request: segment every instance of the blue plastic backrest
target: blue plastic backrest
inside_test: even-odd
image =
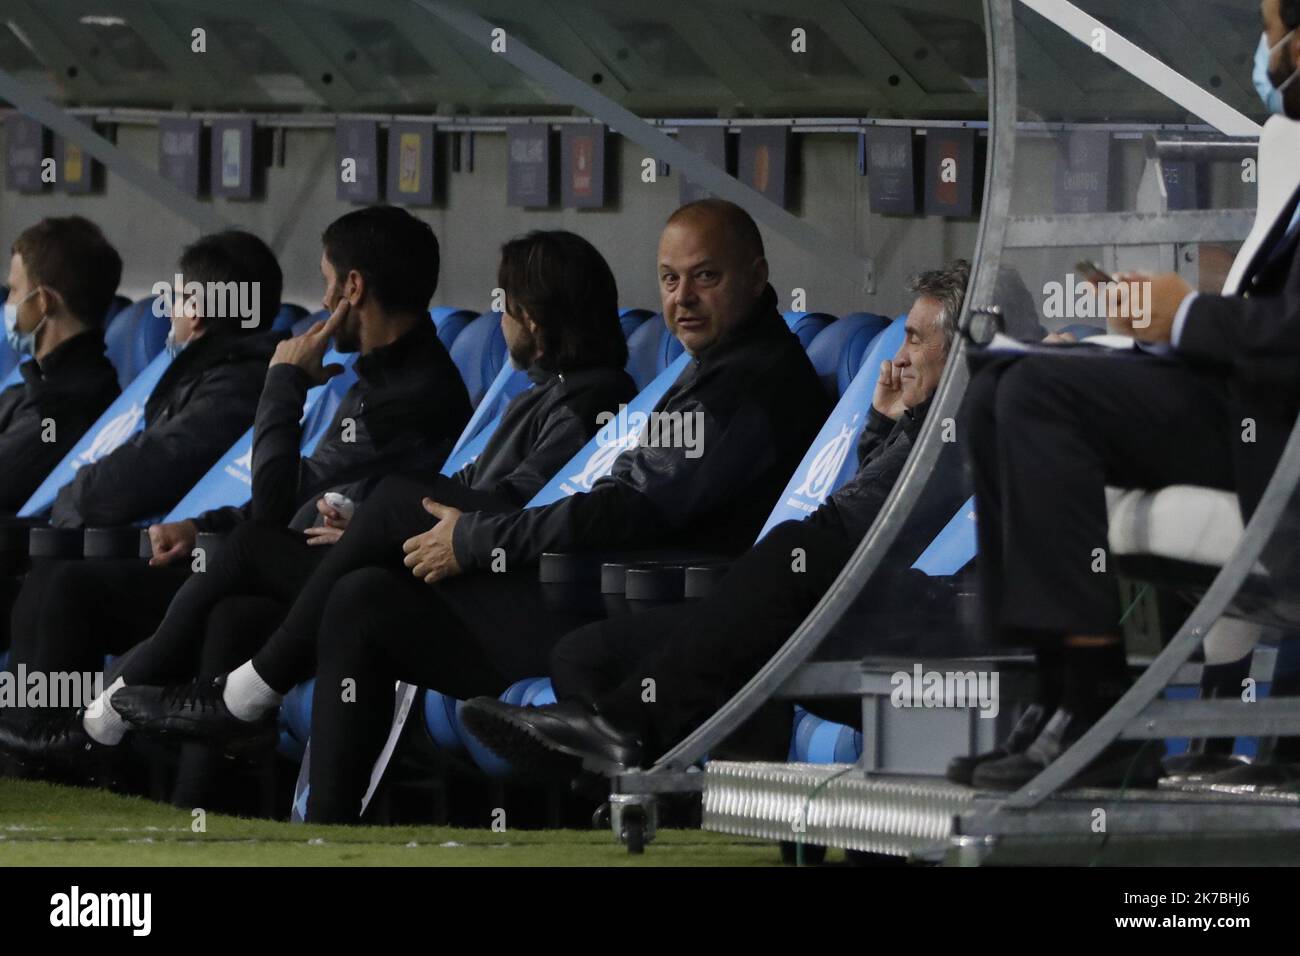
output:
[[[16,367],[18,357],[9,346],[6,339],[0,337],[0,376],[7,376],[12,369]],[[0,305],[7,301],[8,290],[6,286],[0,285]]]
[[[975,558],[977,547],[975,502],[973,497],[966,501],[954,516],[911,566],[930,576],[951,576],[959,571]]]
[[[445,347],[450,349],[456,339],[471,321],[478,317],[479,313],[470,310],[450,307],[436,307],[429,310],[440,340]]]
[[[565,496],[588,491],[597,479],[609,474],[618,455],[631,444],[632,434],[623,434],[613,441],[606,441],[606,425],[527,503],[529,507],[549,504]],[[634,398],[626,407],[626,420],[631,425],[654,408],[685,369],[691,357],[683,353]]]
[[[861,359],[860,341],[870,343],[889,325],[890,320],[882,316],[866,313],[856,313],[844,317],[826,326],[807,347],[806,351],[828,395],[838,399],[853,379],[852,374],[840,381],[841,365],[846,353],[855,354]]]
[[[251,497],[253,428],[250,427],[172,509],[165,517],[164,521],[179,521],[215,508],[241,506]],[[355,353],[344,355],[330,350],[323,359],[324,364],[335,362],[345,365],[345,372],[333,378],[326,384],[309,389],[304,402],[301,454],[310,455],[332,418],[343,393],[356,378],[352,367],[356,357]],[[322,406],[328,406],[328,414],[319,413]]]
[[[807,350],[815,338],[829,325],[835,321],[835,316],[826,313],[804,312],[789,312],[782,313],[788,326],[797,336],[802,347]]]
[[[502,368],[478,405],[447,458],[440,473],[450,477],[478,456],[501,421],[506,407],[514,397],[531,386],[532,382],[525,371],[517,370],[507,362]]]
[[[324,309],[320,309],[296,320],[290,328],[291,335],[295,337],[301,335],[309,329],[318,321],[323,321],[329,317],[329,311]]]
[[[868,359],[868,354],[874,345],[875,337],[861,332],[845,343],[837,373],[837,386],[841,394],[848,386]],[[900,315],[892,320],[887,317],[865,314],[870,319],[882,320],[887,324],[895,322],[900,326],[905,324],[906,314]],[[870,360],[877,369],[881,361],[894,357],[892,353],[885,355],[870,355]],[[901,346],[901,337],[897,344]]]
[[[855,453],[858,438],[866,423],[874,389],[879,377],[878,362],[895,354],[904,339],[904,323],[897,320],[875,337],[859,373],[845,391],[797,468],[760,533],[760,539],[775,525],[788,520],[801,520],[811,513],[856,473],[858,466]]]
[[[45,513],[52,505],[59,489],[73,478],[80,467],[94,462],[112,452],[144,427],[145,406],[150,394],[171,362],[171,357],[163,351],[140,372],[46,478],[19,511],[19,516],[37,516]]]
[[[456,338],[449,351],[453,361],[461,373],[473,407],[477,405],[506,362],[506,349],[504,337],[500,325],[500,312],[487,312],[470,322]]]
[[[22,375],[20,370],[21,362],[13,366],[0,383],[0,391],[22,382]]]
[[[634,308],[620,309],[619,315],[623,334],[626,340],[643,324],[655,315],[654,311]]]
[[[106,352],[118,374],[119,385],[124,389],[163,349],[171,323],[164,311],[167,304],[161,301],[155,309],[158,298],[152,296],[133,303],[120,311],[109,321],[105,334]]]
[[[425,691],[424,711],[426,727],[434,743],[442,750],[448,752],[464,752],[465,746],[457,719],[457,700],[432,689]]]
[[[301,306],[290,303],[283,303],[272,322],[271,331],[291,331],[298,322],[309,315],[308,310]]]
[[[684,349],[679,340],[669,332],[661,313],[657,313],[644,322],[628,338],[629,355],[626,370],[633,379],[638,388],[644,388],[683,353]]]

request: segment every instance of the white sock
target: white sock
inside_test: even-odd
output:
[[[119,689],[125,685],[124,679],[119,677],[87,706],[83,719],[83,727],[91,738],[102,745],[115,746],[120,743],[128,728],[126,723],[111,703],[111,697]]]
[[[223,701],[232,714],[238,719],[251,722],[260,719],[266,712],[279,705],[283,699],[283,695],[273,690],[257,673],[250,659],[228,675],[223,693]]]

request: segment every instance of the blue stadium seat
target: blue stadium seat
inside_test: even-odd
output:
[[[506,345],[500,325],[501,314],[497,312],[487,312],[472,320],[460,333],[450,347],[451,358],[460,371],[469,392],[471,404],[476,407],[506,361]]]
[[[629,339],[633,332],[649,319],[655,315],[654,311],[634,308],[626,308],[619,311],[620,321],[625,339]]]
[[[0,378],[5,378],[17,363],[17,357],[4,338],[0,338]],[[8,293],[7,286],[0,285],[0,306],[7,301]]]
[[[439,339],[446,348],[450,349],[456,339],[479,314],[471,310],[448,307],[436,307],[429,310],[438,332]]]
[[[144,408],[149,396],[171,361],[170,357],[163,351],[132,378],[119,396],[72,448],[59,464],[46,478],[18,512],[20,516],[33,517],[45,514],[51,507],[59,489],[72,479],[78,468],[97,461],[117,448],[144,426]]]
[[[860,365],[866,347],[891,321],[886,317],[868,313],[854,313],[827,325],[805,349],[829,395],[837,398],[842,395],[856,373],[855,361]]]
[[[251,426],[173,508],[165,517],[165,521],[179,521],[214,508],[243,505],[251,496],[253,430]],[[354,364],[357,353],[340,354],[331,350],[324,355],[323,364],[337,363],[344,366],[344,371],[330,379],[326,384],[309,388],[304,403],[301,454],[310,455],[330,424],[343,395],[356,379]]]
[[[793,762],[810,763],[855,763],[862,754],[862,734],[847,726],[822,719],[796,705],[790,750],[788,759]]]
[[[321,309],[296,319],[290,328],[291,335],[296,337],[302,334],[312,327],[318,321],[323,321],[329,317],[329,310]]]
[[[639,326],[628,338],[629,359],[625,368],[639,389],[643,389],[684,351],[683,345],[668,330],[661,313],[657,313]]]
[[[291,303],[283,303],[274,319],[271,327],[272,331],[291,331],[298,322],[309,315],[308,309]]]
[[[280,733],[278,749],[281,754],[297,763],[301,761],[310,732],[312,703],[314,693],[315,677],[292,688],[282,702],[278,716]]]
[[[760,534],[760,538],[776,525],[787,520],[800,520],[809,514],[857,471],[856,444],[866,420],[878,374],[875,370],[881,361],[894,355],[904,341],[904,320],[897,319],[869,340],[870,349],[858,350],[859,332],[854,332],[844,343],[845,348],[855,353],[860,371],[846,388],[784,490]],[[832,324],[813,345],[836,328]],[[850,316],[835,324],[850,322]]]
[[[115,315],[107,325],[105,339],[108,357],[116,369],[120,387],[125,388],[163,349],[171,323],[166,315],[155,315],[155,297],[150,296],[125,307]]]
[[[803,312],[795,312],[791,311],[783,314],[787,324],[800,340],[800,344],[807,350],[816,337],[829,325],[835,321],[835,316],[825,313]]]

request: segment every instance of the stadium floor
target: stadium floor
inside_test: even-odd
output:
[[[779,866],[779,849],[773,844],[699,831],[661,831],[643,857],[630,857],[606,831],[469,829],[444,827],[320,827],[208,814],[205,833],[192,832],[192,813],[139,798],[31,781],[0,779],[0,866],[182,866],[186,865],[347,866],[351,865],[482,866],[572,865],[577,866],[659,865],[676,866]]]

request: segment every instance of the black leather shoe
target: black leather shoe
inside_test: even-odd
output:
[[[1300,764],[1290,763],[1271,763],[1267,764],[1242,764],[1207,777],[1202,783],[1203,787],[1214,792],[1237,794],[1270,793],[1289,785],[1300,783]]]
[[[197,680],[186,684],[163,687],[141,685],[121,687],[113,696],[112,705],[133,727],[148,736],[194,739],[219,742],[232,749],[242,750],[268,746],[278,737],[275,710],[257,721],[245,721],[234,716],[224,703],[223,694],[226,678],[222,676],[211,680]]]
[[[1219,773],[1247,765],[1243,758],[1226,754],[1204,753],[1185,753],[1165,758],[1162,763],[1164,774],[1159,783],[1160,789],[1178,791],[1202,791],[1208,779]]]
[[[1006,739],[993,750],[974,755],[960,755],[952,759],[947,767],[946,776],[951,782],[970,785],[976,767],[983,763],[1021,753],[1031,744],[1041,731],[1049,715],[1041,704],[1033,703],[1026,708]]]
[[[523,772],[572,778],[582,770],[608,775],[641,765],[642,749],[639,741],[621,730],[580,702],[568,701],[537,707],[514,706],[491,697],[479,697],[466,702],[461,713],[462,723],[485,746]]]
[[[1090,728],[1091,724],[1061,708],[1054,713],[1032,744],[1022,753],[977,765],[971,781],[976,788],[1003,791],[1018,790],[1058,758]],[[1072,787],[1109,787],[1144,788],[1156,786],[1162,772],[1159,749],[1153,742],[1120,740],[1111,744],[1068,783]]]
[[[84,708],[73,711],[63,710],[41,715],[24,725],[0,721],[0,747],[19,775],[32,778],[47,778],[64,782],[92,785],[112,786],[116,778],[113,767],[116,748],[98,744],[84,730]]]

